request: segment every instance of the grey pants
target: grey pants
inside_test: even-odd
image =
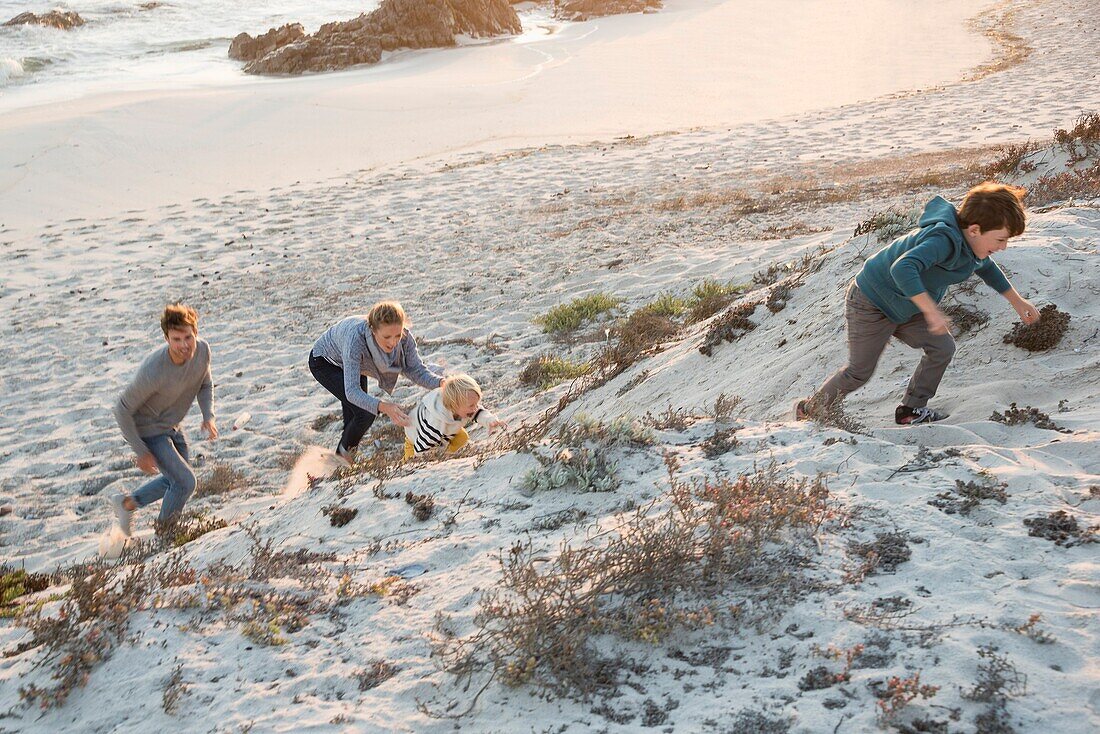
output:
[[[919,313],[904,323],[895,324],[865,296],[853,280],[847,291],[845,307],[847,326],[849,355],[848,364],[825,382],[814,397],[826,406],[864,385],[871,377],[891,337],[895,336],[910,347],[923,350],[924,354],[908,385],[903,404],[912,408],[924,407],[937,390],[945,371],[955,352],[955,341],[950,334],[934,335],[929,332],[923,314]]]

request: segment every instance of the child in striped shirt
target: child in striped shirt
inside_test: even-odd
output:
[[[445,377],[439,387],[425,394],[409,415],[409,424],[405,429],[404,459],[408,460],[418,453],[446,444],[448,453],[455,453],[470,440],[464,426],[472,421],[484,426],[491,435],[498,429],[506,429],[507,425],[492,413],[480,406],[482,391],[477,382],[467,374],[458,374]]]

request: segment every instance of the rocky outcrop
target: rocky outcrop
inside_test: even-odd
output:
[[[259,36],[253,37],[246,33],[238,34],[231,43],[228,54],[231,59],[243,61],[252,61],[262,58],[277,49],[306,37],[302,24],[286,24],[278,29],[271,29],[266,33]]]
[[[335,70],[361,64],[377,63],[384,51],[455,46],[455,36],[489,37],[521,32],[520,20],[507,0],[384,0],[378,8],[353,20],[326,24],[315,33],[284,43],[279,42],[280,34],[287,29],[301,26],[285,26],[255,38],[241,33],[230,47],[230,57],[249,61],[244,70],[256,74],[292,74]]]
[[[560,19],[574,21],[583,21],[591,18],[612,15],[645,12],[653,12],[662,7],[662,0],[555,0],[554,15]]]
[[[41,15],[30,12],[21,13],[2,25],[8,26],[27,25],[40,25],[65,30],[84,25],[85,21],[78,13],[71,11],[54,10]]]

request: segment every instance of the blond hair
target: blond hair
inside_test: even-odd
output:
[[[461,409],[463,401],[467,399],[470,394],[476,394],[480,400],[482,396],[482,391],[479,385],[473,378],[466,374],[457,374],[445,377],[441,382],[442,400],[444,407],[453,412],[457,412]]]
[[[1020,187],[987,181],[970,189],[960,204],[957,217],[961,228],[965,229],[972,224],[977,224],[983,233],[996,229],[1006,228],[1011,238],[1022,234],[1025,228],[1025,214],[1022,201],[1027,191]]]
[[[409,322],[404,310],[399,302],[392,300],[378,302],[372,306],[367,316],[368,325],[373,330],[386,326],[399,325],[403,327]]]
[[[169,330],[189,330],[193,333],[197,333],[198,321],[198,315],[195,309],[177,302],[166,306],[161,317],[160,324],[165,337],[167,338]]]

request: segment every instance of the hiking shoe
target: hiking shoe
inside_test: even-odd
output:
[[[124,496],[121,494],[116,494],[110,498],[110,504],[118,522],[122,534],[127,537],[131,537],[131,527],[132,511],[126,509],[124,505]]]
[[[354,465],[357,452],[357,447],[349,448],[344,447],[342,444],[339,444],[335,452],[337,456],[345,461],[350,466]]]
[[[913,408],[908,406],[900,405],[895,409],[895,422],[899,425],[910,425],[936,422],[945,419],[949,415],[940,413],[927,407]]]

